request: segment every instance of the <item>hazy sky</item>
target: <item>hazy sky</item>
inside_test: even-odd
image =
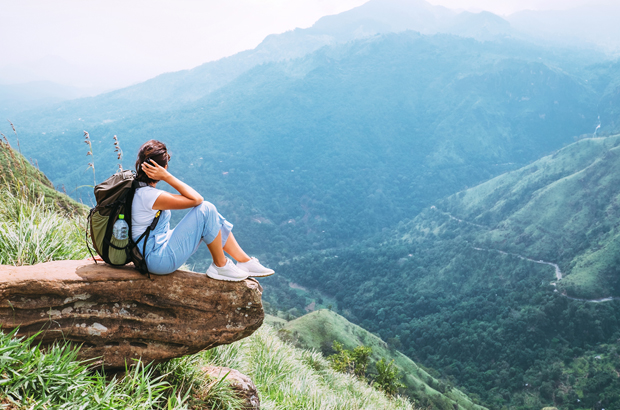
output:
[[[0,57],[0,82],[21,82],[36,79],[50,79],[58,82],[80,86],[117,87],[145,80],[163,72],[189,68],[257,46],[268,34],[279,33],[299,27],[309,27],[322,16],[341,12],[362,4],[367,0],[52,0],[0,0]],[[587,3],[589,0],[428,0],[434,4],[441,4],[454,9],[484,9],[500,14],[506,14],[523,9],[561,9]],[[600,0],[596,3],[614,3],[620,0]]]

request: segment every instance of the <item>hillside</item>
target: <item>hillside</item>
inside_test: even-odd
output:
[[[97,98],[43,112],[32,112],[19,117],[23,150],[34,157],[55,183],[71,187],[90,184],[90,175],[74,161],[85,153],[81,136],[84,129],[91,133],[98,176],[112,174],[117,167],[111,136],[117,135],[125,152],[124,167],[130,167],[140,143],[154,136],[167,142],[173,154],[170,170],[204,194],[237,226],[247,248],[260,257],[273,263],[309,249],[327,249],[368,237],[415,214],[434,201],[526,163],[571,141],[575,135],[593,132],[597,117],[596,103],[599,90],[571,72],[577,69],[569,56],[515,41],[483,42],[448,35],[423,36],[411,31],[377,36],[323,48],[302,58],[257,66],[200,100],[134,115],[129,107],[125,118],[104,118]],[[44,153],[61,141],[65,153],[52,158]],[[87,190],[80,189],[74,195],[88,203]],[[204,256],[193,262],[204,263]]]
[[[270,410],[299,407],[321,409],[338,408],[349,409],[362,408],[372,410],[413,410],[417,408],[401,397],[389,397],[351,376],[335,372],[320,354],[296,348],[281,341],[272,327],[264,326],[251,336],[238,342],[153,366],[135,366],[123,377],[94,372],[76,360],[74,352],[67,346],[55,346],[42,353],[39,347],[0,333],[0,348],[7,353],[0,357],[0,367],[5,375],[0,390],[0,402],[4,408],[21,408],[27,404],[29,408],[104,409],[118,408],[127,409],[155,409],[180,410],[200,408],[214,408],[232,410],[241,410],[241,406],[228,385],[205,376],[201,370],[205,365],[223,366],[237,369],[250,377],[257,387],[261,402],[261,409]]]
[[[597,396],[607,409],[617,407],[616,376],[610,378],[609,367],[599,366],[594,377],[598,382],[587,385],[564,368],[574,360],[587,362],[602,344],[615,345],[620,333],[619,300],[609,298],[618,296],[616,266],[618,174],[620,136],[581,140],[527,166],[441,200],[379,239],[362,243],[343,249],[307,254],[281,266],[278,271],[289,280],[309,289],[309,296],[314,288],[336,299],[339,309],[350,320],[379,335],[385,340],[398,338],[404,353],[416,361],[438,370],[445,377],[479,396],[483,404],[493,408],[501,407],[530,409],[564,403],[565,408],[578,410],[577,399],[588,409]],[[601,356],[614,363],[616,355],[612,353]],[[558,280],[554,264],[558,265],[562,278]]]
[[[619,242],[618,235],[620,196],[620,136],[583,140],[517,171],[509,173],[438,203],[437,208],[455,217],[481,226],[475,238],[474,246],[498,249],[537,260],[550,261],[558,265],[563,277],[558,283],[559,291],[573,297],[591,299],[620,296],[620,278],[617,274]]]
[[[463,393],[451,385],[447,385],[433,377],[410,359],[370,332],[350,322],[336,313],[328,310],[319,310],[283,324],[280,331],[292,339],[298,345],[304,348],[319,351],[330,351],[334,340],[342,343],[345,348],[352,349],[361,345],[367,346],[372,348],[371,362],[375,363],[382,358],[393,360],[403,376],[402,382],[406,385],[405,393],[414,399],[417,404],[423,407],[430,406],[434,409],[441,409],[452,410],[457,403],[460,409],[485,409],[475,404]]]
[[[73,212],[77,211],[84,212],[84,207],[68,196],[57,191],[45,174],[38,169],[38,162],[36,167],[8,143],[6,139],[4,141],[0,140],[0,188],[5,188],[15,194],[22,195],[30,195],[32,199],[40,196],[45,199],[45,202],[58,210]]]

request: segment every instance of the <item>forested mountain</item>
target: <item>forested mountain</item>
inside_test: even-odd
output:
[[[52,103],[79,98],[87,94],[86,90],[74,87],[67,86],[47,81],[34,81],[30,82],[17,84],[0,84],[0,113],[4,116],[11,118],[15,114],[25,110],[48,105]]]
[[[616,341],[620,336],[618,301],[579,301],[620,296],[617,275],[617,137],[588,138],[620,131],[620,69],[617,61],[608,61],[595,51],[546,47],[529,42],[506,21],[490,13],[457,13],[419,1],[388,1],[372,1],[348,12],[323,18],[310,28],[268,37],[258,48],[190,70],[167,74],[126,89],[19,114],[14,120],[25,156],[36,158],[42,170],[74,197],[89,203],[93,176],[99,183],[119,167],[132,168],[138,146],[151,137],[165,141],[173,154],[169,170],[194,187],[236,225],[235,233],[248,251],[277,268],[278,275],[265,280],[265,298],[277,308],[297,308],[295,315],[312,301],[312,291],[337,302],[339,312],[402,349],[404,353],[441,373],[447,382],[466,389],[491,408],[534,409],[554,403],[564,409],[620,407],[616,373],[618,359]],[[203,270],[210,261],[205,248],[191,263]],[[87,157],[81,133],[89,131],[95,157]],[[125,157],[117,162],[112,136],[118,135]],[[290,290],[290,281],[305,285],[310,293],[302,294]]]
[[[116,169],[112,136],[117,134],[125,151],[124,167],[131,167],[136,150],[143,141],[156,137],[168,143],[174,156],[170,169],[216,204],[234,223],[239,222],[253,252],[284,256],[311,249],[327,248],[368,236],[415,214],[433,201],[521,165],[572,141],[573,136],[593,131],[597,120],[597,104],[605,84],[592,84],[579,76],[586,70],[574,53],[553,52],[511,40],[484,43],[449,35],[425,36],[412,32],[383,35],[328,47],[300,59],[258,66],[203,98],[166,111],[141,112],[123,119],[101,121],[98,99],[82,100],[78,110],[69,105],[45,112],[29,113],[15,120],[22,134],[22,147],[57,184],[64,184],[69,191],[92,180],[76,159],[85,155],[80,135],[85,128],[91,134],[99,180]],[[61,143],[62,155],[47,156],[49,149]],[[85,188],[76,192],[85,199]]]
[[[189,70],[163,74],[145,82],[101,95],[94,101],[87,99],[63,104],[61,109],[71,111],[79,118],[89,118],[104,121],[116,120],[138,112],[154,110],[166,110],[183,103],[203,98],[215,90],[229,83],[257,65],[288,60],[302,57],[323,47],[382,34],[412,30],[426,35],[445,33],[486,41],[510,38],[539,43],[545,37],[544,25],[531,18],[525,18],[526,24],[521,24],[522,30],[515,30],[507,20],[489,12],[456,12],[441,6],[435,6],[422,0],[371,0],[367,3],[348,11],[319,19],[312,27],[267,36],[262,43],[252,50],[243,51],[232,56],[204,64]],[[595,47],[579,50],[590,63],[606,59],[604,55]],[[524,17],[515,14],[515,21],[522,22]],[[98,107],[95,113],[90,108],[93,103]]]
[[[563,409],[620,408],[616,369],[620,365],[617,342],[620,332],[618,256],[620,136],[583,139],[527,166],[436,202],[414,218],[378,239],[344,249],[308,254],[279,267],[281,274],[301,285],[335,298],[341,311],[348,313],[349,319],[380,335],[385,340],[398,340],[407,355],[439,371],[469,392],[479,395],[490,408],[536,409],[548,405],[558,405]]]

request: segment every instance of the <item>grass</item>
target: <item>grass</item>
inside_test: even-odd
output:
[[[219,347],[202,353],[203,357],[217,365],[234,368],[249,376],[257,386],[261,400],[261,409],[270,410],[290,410],[295,409],[314,410],[360,409],[371,410],[388,410],[392,409],[413,410],[414,406],[407,400],[401,397],[391,398],[352,376],[334,371],[321,353],[297,348],[279,338],[275,329],[268,325],[264,325],[251,336],[231,345]]]
[[[31,345],[32,339],[24,340],[16,339],[12,333],[0,335],[0,395],[4,397],[4,402],[18,408],[39,409],[49,408],[68,409],[108,409],[123,408],[130,409],[171,408],[183,408],[184,400],[170,384],[165,381],[165,375],[156,376],[153,367],[137,365],[122,378],[115,378],[108,382],[103,374],[89,371],[86,365],[76,361],[77,351],[66,345],[55,346],[44,352],[40,347]]]
[[[86,208],[56,190],[46,176],[32,165],[6,142],[0,141],[0,213],[0,264],[27,265],[55,260],[84,258],[87,254],[83,237],[85,229],[80,223],[85,215]]]
[[[156,366],[144,365],[139,362],[121,375],[109,376],[101,372],[89,370],[86,363],[77,361],[77,350],[68,344],[56,345],[44,350],[40,346],[31,344],[34,337],[27,340],[15,338],[13,333],[0,335],[0,399],[0,407],[38,409],[58,408],[62,409],[201,409],[206,407],[224,410],[240,410],[242,404],[226,381],[210,378],[198,370],[204,363],[200,356],[190,356],[170,361]]]
[[[406,356],[394,349],[390,348],[386,342],[364,329],[350,322],[336,313],[328,310],[320,310],[308,314],[284,324],[274,324],[281,327],[281,331],[303,348],[321,350],[328,346],[331,346],[334,340],[343,344],[346,349],[352,349],[360,345],[368,346],[372,348],[371,362],[375,363],[384,358],[389,361],[393,359],[403,377],[402,381],[406,387],[405,392],[411,397],[415,398],[417,402],[430,405],[434,408],[453,408],[454,403],[458,404],[462,409],[482,409],[484,408],[475,404],[462,392],[436,379]],[[272,323],[282,322],[275,318],[266,320]]]
[[[0,335],[0,408],[35,409],[195,409],[210,408],[222,410],[239,410],[243,405],[225,380],[208,378],[201,370],[206,364],[236,368],[250,377],[256,385],[261,399],[261,409],[272,410],[311,409],[322,410],[357,409],[374,410],[414,410],[413,405],[404,398],[387,396],[354,377],[333,371],[320,353],[296,348],[277,337],[277,331],[270,326],[265,325],[250,337],[238,342],[174,360],[154,366],[138,364],[132,367],[122,376],[107,376],[101,372],[89,370],[87,364],[76,361],[77,350],[69,345],[56,345],[44,350],[31,342],[33,338],[25,340],[15,338],[13,333]]]
[[[55,260],[82,259],[88,255],[85,245],[84,236],[84,227],[80,225],[77,219],[70,219],[58,213],[52,205],[48,205],[45,201],[45,195],[26,199],[17,196],[6,188],[0,188],[0,195],[3,199],[0,203],[0,264],[19,265],[28,265]]]
[[[31,202],[35,201],[39,198],[43,198],[45,203],[65,215],[84,215],[87,209],[84,205],[78,203],[66,195],[56,190],[50,180],[24,157],[12,148],[8,142],[0,140],[0,189],[7,190],[20,199]]]

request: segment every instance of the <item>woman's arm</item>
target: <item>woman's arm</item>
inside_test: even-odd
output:
[[[171,210],[191,208],[201,204],[204,200],[203,197],[192,188],[172,175],[164,168],[153,161],[151,163],[142,163],[142,168],[149,178],[156,180],[161,180],[166,182],[179,192],[180,195],[172,194],[165,192],[159,195],[153,206],[153,210]]]

